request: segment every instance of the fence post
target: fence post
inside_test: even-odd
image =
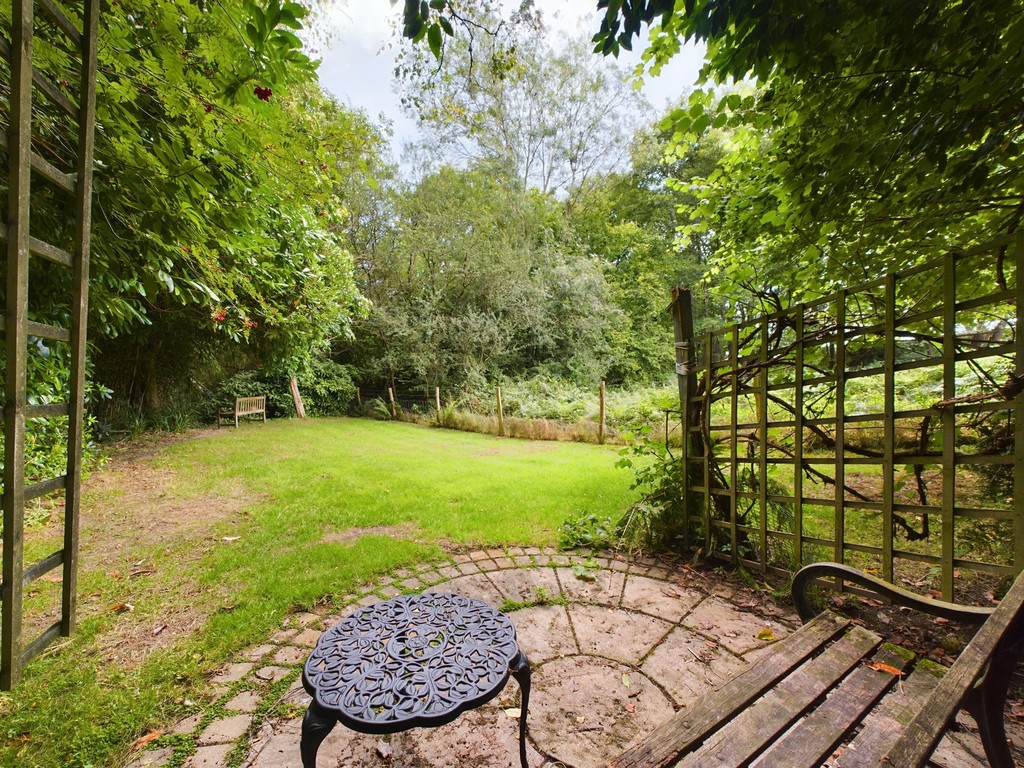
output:
[[[500,386],[495,387],[496,392],[497,414],[498,420],[498,430],[499,436],[504,436],[503,406]]]
[[[599,431],[598,438],[599,444],[604,444],[605,440],[605,381],[601,380],[599,387]]]
[[[388,396],[390,405],[390,409],[391,413],[393,419],[397,419],[397,412],[395,400],[393,390],[393,388],[389,386],[388,389]]]
[[[1019,574],[1024,568],[1024,514],[1021,510],[1021,506],[1024,501],[1024,393],[1018,392],[1013,401],[1014,435],[1014,498],[1015,504],[1014,527],[1014,572]],[[1024,374],[1024,335],[1021,331],[1024,318],[1024,264],[1024,231],[1018,231],[1015,236],[1014,243],[1016,324],[1015,333],[1014,372],[1019,381]]]
[[[357,405],[360,409],[362,406],[360,388],[357,386],[355,389],[355,394]]]
[[[435,402],[437,418],[438,423],[442,422],[441,421],[441,405],[440,392],[439,387],[435,387]]]
[[[292,397],[297,416],[301,419],[307,418],[299,390],[296,377],[292,376],[289,382]],[[236,418],[236,427],[237,425],[237,416]]]
[[[690,486],[690,458],[692,449],[695,456],[703,455],[703,450],[697,450],[698,441],[694,440],[691,446],[691,407],[696,387],[696,383],[692,307],[692,295],[689,289],[678,286],[672,290],[672,302],[669,309],[673,314],[677,381],[681,407],[682,433],[681,463],[683,488],[682,499],[684,548],[692,549],[690,538],[690,517],[692,510]],[[705,515],[705,531],[710,527],[710,519]]]

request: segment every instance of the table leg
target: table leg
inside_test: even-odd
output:
[[[337,718],[322,712],[315,702],[312,702],[304,715],[301,729],[300,748],[301,759],[303,768],[315,768],[317,751],[326,737],[337,723]]]
[[[512,674],[521,687],[520,732],[520,752],[521,768],[528,768],[526,749],[527,723],[527,715],[529,702],[531,679],[531,670],[529,662],[525,654],[521,650],[512,663]]]

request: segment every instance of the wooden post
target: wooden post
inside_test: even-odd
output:
[[[435,387],[435,402],[438,424],[441,420],[441,405],[440,392],[439,387]]]
[[[692,298],[690,290],[678,285],[672,292],[672,302],[669,309],[673,317],[677,382],[680,400],[682,427],[683,431],[681,454],[683,487],[681,496],[683,521],[684,547],[690,549],[697,544],[689,539],[691,515],[698,511],[690,490],[691,457],[704,457],[704,515],[703,526],[706,534],[705,551],[709,551],[710,529],[709,501],[710,497],[708,473],[709,462],[705,455],[703,439],[695,428],[700,426],[700,421],[696,418],[700,413],[700,403],[695,396],[697,380],[692,311]],[[706,373],[710,371],[710,353],[705,356]]]
[[[361,395],[360,388],[357,386],[355,389],[355,394],[357,405],[357,407],[362,408]]]
[[[503,409],[501,391],[500,386],[496,386],[496,393],[497,413],[498,421],[498,432],[499,436],[504,436],[504,431]]]
[[[605,381],[601,380],[599,387],[599,433],[598,438],[599,444],[604,444],[605,440]]]
[[[390,409],[391,413],[393,419],[397,419],[397,412],[395,400],[393,390],[393,388],[389,386],[388,389],[388,396],[390,405]]]
[[[292,376],[290,379],[290,389],[297,416],[302,419],[306,418],[304,407],[299,390],[296,377]]]
[[[2,589],[2,618],[0,622],[0,689],[7,691],[19,680],[22,664],[23,568],[24,564],[25,446],[27,395],[27,354],[29,266],[29,213],[30,203],[33,7],[31,2],[13,2],[10,105],[12,124],[8,137],[8,216],[6,280],[5,373],[3,512]]]

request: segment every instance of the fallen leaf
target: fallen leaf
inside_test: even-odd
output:
[[[679,593],[672,589],[665,587],[661,588],[661,592],[665,595],[672,598],[677,598],[681,597],[680,593]]]
[[[161,634],[167,627],[166,623],[155,628],[152,633],[153,637]]]
[[[756,635],[756,639],[761,640],[767,642],[774,642],[776,639],[772,629],[769,627],[765,627]]]
[[[388,742],[381,740],[379,740],[376,746],[377,751],[380,756],[385,759],[390,759],[393,754],[392,748]]]
[[[134,570],[129,574],[132,578],[141,576],[150,575],[156,572],[155,569],[149,568],[145,568],[141,569]]]
[[[622,682],[625,687],[628,688],[630,687],[630,679],[628,674],[623,672],[622,677]]]
[[[893,666],[878,662],[867,662],[867,666],[872,670],[886,672],[897,677],[901,677],[905,674],[903,671]]]
[[[239,540],[242,537],[238,536],[226,536],[221,539],[225,542],[231,542]],[[380,742],[383,743],[385,742]]]
[[[938,624],[948,624],[949,620],[945,618],[941,617],[937,617],[933,619],[933,623]]]
[[[521,715],[521,708],[508,708],[503,710],[506,715],[512,718],[518,719]]]
[[[625,710],[629,713],[635,713],[635,707],[634,702],[631,701],[627,702],[625,706]]]
[[[160,730],[153,730],[134,741],[131,746],[131,750],[137,750],[156,740],[164,734],[164,731]]]
[[[577,716],[575,719],[578,724],[583,724],[585,721],[585,717],[583,716]]]
[[[111,611],[116,613],[127,612],[133,611],[134,607],[130,604],[125,602],[118,602],[111,606]]]

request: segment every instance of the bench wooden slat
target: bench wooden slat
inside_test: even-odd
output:
[[[723,721],[728,720],[845,629],[849,624],[848,619],[829,613],[823,613],[791,635],[771,647],[771,651],[754,665],[726,684],[713,695],[705,697],[693,707],[682,709],[638,744],[611,761],[610,768],[664,768],[672,763],[687,746],[703,739]]]
[[[873,669],[866,664],[858,667],[810,714],[801,721],[799,729],[792,730],[777,741],[752,764],[752,768],[777,768],[784,765],[788,768],[817,768],[835,751],[845,736],[894,683],[897,678],[890,672]],[[870,660],[901,671],[912,662],[912,654],[900,652],[892,646],[886,644]]]
[[[879,636],[859,626],[854,626],[816,657],[805,663],[773,687],[752,706],[746,709],[710,738],[698,749],[678,763],[678,768],[725,768],[745,766],[772,741],[802,717],[809,708],[829,691],[882,642]]]
[[[926,760],[940,740],[947,725],[960,707],[966,695],[992,656],[994,650],[1003,638],[1011,624],[1018,631],[1024,615],[1024,577],[1018,577],[993,613],[982,626],[940,682],[924,708],[914,717],[904,734],[885,758],[891,764],[897,766],[917,765]]]
[[[239,425],[239,418],[243,416],[257,415],[261,415],[266,422],[266,396],[247,396],[245,397],[236,397],[233,406],[219,410],[217,416],[217,426],[219,427],[223,420],[233,420],[236,427]]]
[[[890,750],[906,727],[931,694],[946,670],[938,665],[919,663],[901,685],[895,687],[864,720],[862,730],[835,760],[835,768],[878,768],[883,756]]]

